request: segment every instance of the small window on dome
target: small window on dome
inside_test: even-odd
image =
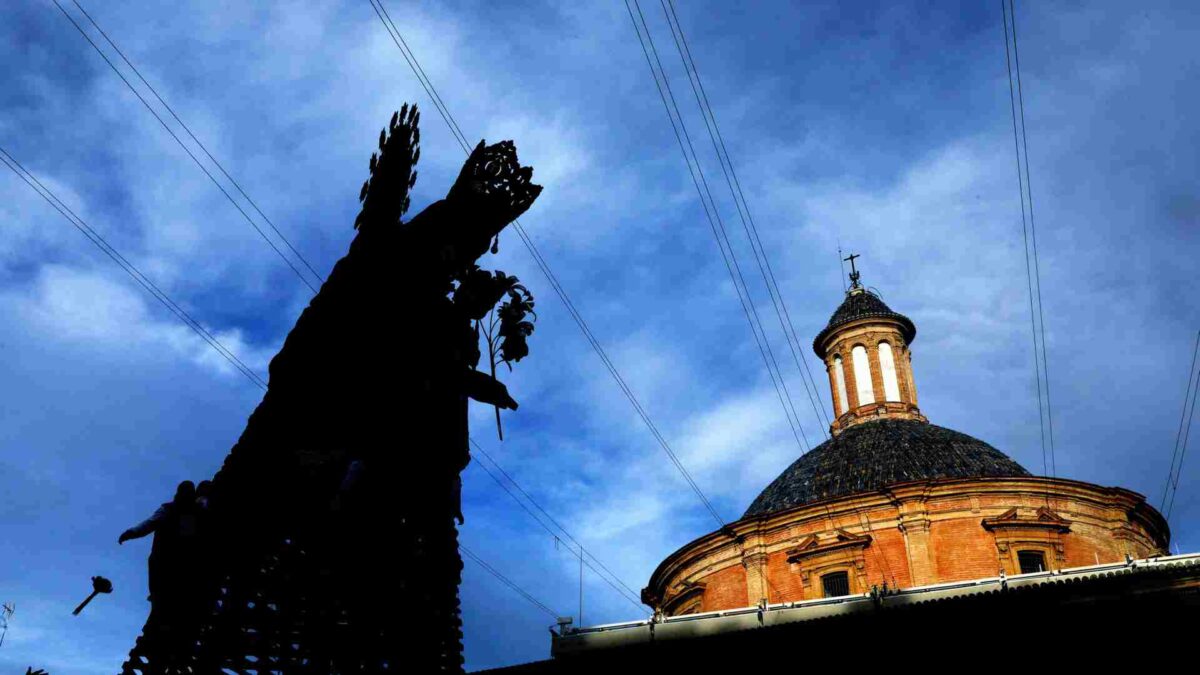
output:
[[[821,576],[824,597],[838,597],[850,595],[848,573],[844,572],[833,572]]]
[[[1045,571],[1045,560],[1043,552],[1039,551],[1034,551],[1027,550],[1023,551],[1018,551],[1017,556],[1021,574],[1035,573]]]

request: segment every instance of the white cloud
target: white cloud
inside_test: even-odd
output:
[[[38,197],[29,187],[6,168],[0,168],[0,222],[4,229],[4,236],[0,237],[0,270],[9,272],[34,256],[60,258],[77,243],[83,240],[83,236],[52,207]],[[37,178],[66,204],[80,214],[86,214],[76,193],[68,186],[53,178],[34,174]]]
[[[724,517],[731,519],[799,453],[764,372],[620,3],[489,13],[387,3],[470,140],[512,138],[546,191],[526,220],[528,228],[655,422]],[[946,120],[944,99],[918,81],[946,77],[919,71],[879,84],[876,120],[835,105],[848,91],[813,89],[822,76],[858,67],[834,58],[805,69],[752,60],[778,36],[767,35],[748,53],[737,21],[701,33],[710,13],[695,11],[693,42],[758,224],[803,342],[824,324],[840,297],[833,254],[837,243],[863,254],[864,279],[919,325],[915,367],[923,405],[933,420],[980,436],[1025,460],[1034,455],[1024,271],[1007,114],[1006,97],[994,49],[959,82],[984,100],[960,99],[970,134],[914,127],[893,111],[925,96],[930,119]],[[1195,237],[1155,226],[1154,187],[1177,178],[1185,195],[1194,175],[1187,154],[1160,150],[1192,146],[1186,119],[1143,125],[1144,110],[1169,110],[1190,80],[1155,43],[1178,39],[1188,22],[1123,31],[1121,14],[1103,8],[1057,20],[1033,13],[1023,54],[1038,193],[1052,355],[1065,450],[1079,470],[1116,484],[1151,462],[1129,467],[1117,436],[1143,448],[1178,412],[1162,384],[1173,378],[1174,330],[1194,314],[1182,290]],[[377,132],[403,100],[423,104],[423,154],[415,204],[439,198],[457,172],[462,155],[366,3],[310,2],[213,10],[199,2],[150,18],[140,3],[95,3],[92,12],[290,239],[323,271],[344,252]],[[70,68],[14,50],[11,58],[33,72],[10,80],[18,102],[0,118],[0,128],[58,194],[201,320],[215,321],[219,337],[260,373],[309,294],[47,2],[31,54],[57,54]],[[541,315],[530,358],[502,376],[523,406],[505,417],[506,441],[494,441],[492,410],[472,406],[474,433],[542,503],[635,589],[669,551],[715,528],[510,234],[492,265],[520,275],[537,295]],[[0,180],[0,312],[66,369],[108,371],[116,364],[149,371],[168,361],[238,379],[220,357],[127,279],[23,185]],[[575,568],[484,475],[471,469],[467,537],[480,537],[479,551],[562,608],[573,606]],[[155,409],[130,439],[147,445],[178,436],[182,421]],[[588,578],[590,617],[628,618],[633,610]],[[883,148],[861,148],[846,119],[879,125]],[[778,340],[775,345],[812,440],[811,412]],[[469,624],[473,642],[508,643],[505,624]],[[746,257],[742,260],[765,323],[777,341],[773,314]],[[207,446],[189,445],[180,452],[218,463],[225,438],[216,433]],[[870,49],[894,47],[889,38],[856,43],[881,76],[890,73]],[[101,457],[109,474],[132,465],[124,447]],[[217,426],[199,411],[212,402],[188,399],[189,425]],[[66,475],[97,472],[75,457],[55,457]],[[462,591],[469,608],[492,593],[470,584]],[[723,208],[736,246],[748,256],[731,209]],[[1135,160],[1161,169],[1144,176],[1122,174]],[[24,449],[38,428],[31,421],[12,437]],[[54,424],[89,426],[82,413]],[[895,31],[919,30],[927,24],[898,21]],[[162,473],[184,471],[173,453]],[[847,159],[861,151],[883,166]],[[1109,117],[1122,133],[1095,129]],[[1112,387],[1123,397],[1096,396]]]
[[[146,294],[140,294],[132,282],[97,273],[59,265],[45,265],[40,270],[28,294],[7,292],[6,303],[14,307],[16,315],[27,329],[40,333],[44,339],[81,345],[99,353],[100,357],[132,362],[156,352],[162,357],[181,356],[197,364],[226,376],[240,376],[236,369],[190,329],[156,303]],[[250,348],[244,341],[239,330],[210,330],[217,340],[262,377],[269,354],[264,351]]]

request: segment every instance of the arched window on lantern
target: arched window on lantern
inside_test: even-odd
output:
[[[858,403],[859,406],[875,403],[868,357],[865,347],[861,345],[855,345],[852,350],[852,358]]]
[[[881,342],[878,347],[880,366],[884,389],[885,400],[897,402],[901,400],[895,363],[891,347],[888,342]]]
[[[835,356],[834,361],[835,389],[840,413],[844,413],[848,411],[849,407],[847,397],[845,375],[841,356]]]

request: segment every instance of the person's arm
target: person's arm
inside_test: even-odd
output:
[[[161,521],[166,516],[168,509],[168,505],[164,504],[158,508],[154,514],[149,518],[122,533],[117,542],[122,545],[126,540],[141,538],[153,532]]]

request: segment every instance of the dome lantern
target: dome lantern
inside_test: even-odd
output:
[[[842,303],[813,342],[814,353],[825,362],[830,383],[834,417],[830,430],[835,436],[849,426],[876,419],[900,419],[927,422],[918,407],[909,346],[915,338],[916,328],[910,319],[891,310],[875,292],[860,285],[860,272],[854,269],[850,276],[851,284]]]

